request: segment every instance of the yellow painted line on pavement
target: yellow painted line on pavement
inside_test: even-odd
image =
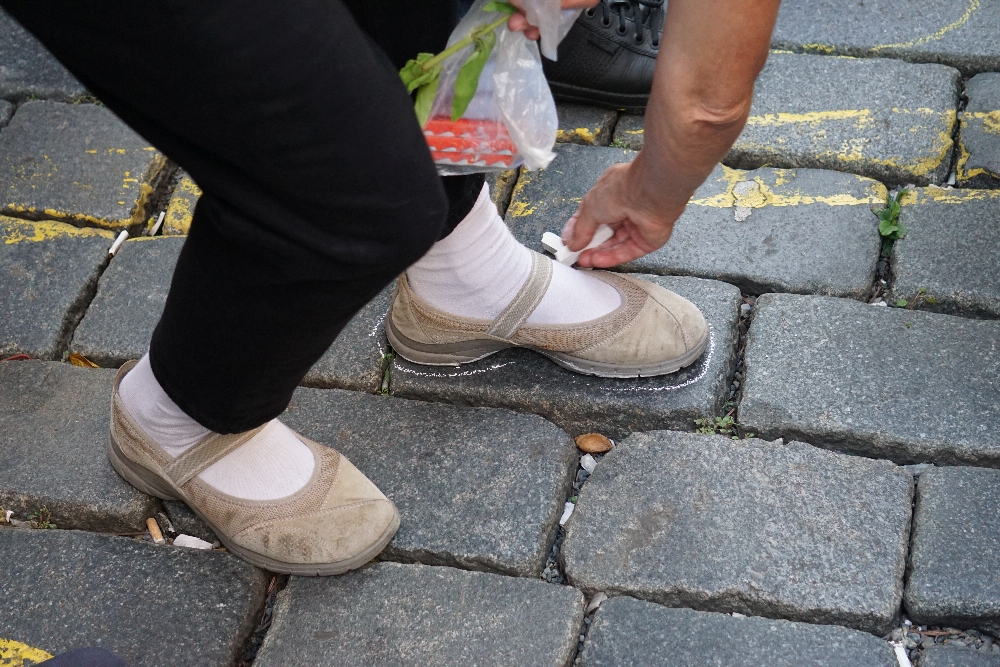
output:
[[[593,144],[598,133],[589,128],[583,127],[579,127],[571,130],[563,130],[561,129],[557,131],[557,140],[562,141],[568,141],[575,136],[583,140],[589,144]]]
[[[960,204],[975,201],[1000,200],[1000,190],[992,189],[948,189],[929,186],[924,188],[906,191],[900,199],[900,206],[920,205],[929,203]]]
[[[107,230],[91,228],[80,228],[66,223],[49,221],[29,221],[0,216],[0,239],[7,245],[28,242],[40,242],[61,237],[100,237],[114,239],[114,234]]]
[[[889,44],[874,47],[870,50],[874,52],[889,49],[904,49],[911,48],[942,39],[948,33],[966,24],[974,13],[980,8],[981,4],[980,0],[970,0],[966,10],[961,17],[952,23],[945,26],[933,33],[920,38],[901,43]]]
[[[178,183],[176,188],[169,201],[165,216],[163,233],[167,235],[181,235],[188,234],[193,217],[194,207],[203,192],[191,178],[183,176]]]
[[[853,110],[821,111],[801,113],[787,113],[781,112],[748,117],[746,125],[752,127],[758,126],[769,127],[799,124],[808,124],[814,127],[826,121],[854,120],[858,129],[871,126],[873,122],[872,113],[869,109]]]
[[[55,656],[45,651],[16,641],[0,638],[0,667],[26,667],[25,662],[29,660],[28,665],[37,664],[49,659]]]
[[[924,36],[903,42],[873,46],[865,50],[870,53],[876,53],[880,51],[892,49],[909,49],[942,39],[949,33],[965,25],[970,20],[974,13],[981,8],[981,0],[969,0],[966,10],[958,19],[934,32]],[[838,47],[834,45],[817,43],[801,44],[802,51],[829,55],[834,53]]]
[[[758,184],[758,189],[741,196],[734,192],[736,184],[747,181],[748,171],[729,168],[722,164],[723,176],[717,181],[726,183],[726,191],[712,196],[689,200],[688,205],[718,208],[733,208],[737,206],[744,206],[750,208],[762,208],[767,206],[782,207],[816,204],[824,204],[830,206],[846,206],[882,204],[887,200],[888,192],[884,185],[874,180],[859,176],[854,177],[867,184],[869,189],[869,194],[861,198],[850,193],[826,195],[811,194],[798,189],[776,192],[775,188],[791,183],[795,176],[795,170],[778,169],[774,170],[775,182],[769,185],[760,174],[751,179]]]

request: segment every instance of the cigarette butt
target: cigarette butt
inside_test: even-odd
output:
[[[125,241],[129,237],[129,233],[124,229],[115,240],[112,245],[109,249],[109,255],[115,255],[119,248]]]
[[[163,223],[165,216],[165,212],[160,212],[157,220],[148,232],[148,236],[155,236],[160,229]]]
[[[151,517],[146,519],[146,524],[153,542],[158,545],[164,545],[165,541],[155,518]]]

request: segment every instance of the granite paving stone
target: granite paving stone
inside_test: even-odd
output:
[[[0,636],[55,654],[86,646],[99,646],[118,653],[130,666],[195,665],[226,667],[235,664],[262,608],[267,580],[265,573],[226,553],[160,546],[125,538],[62,530],[16,530],[0,529],[0,562],[4,562],[4,577],[0,585],[4,604],[0,605]]]
[[[931,468],[918,478],[912,544],[904,604],[913,623],[980,629],[1000,638],[1000,524],[995,513],[1000,505],[1000,470],[963,467]]]
[[[15,213],[22,216],[58,219],[86,225],[117,229],[145,221],[147,200],[164,173],[165,157],[104,107],[91,104],[74,105],[48,101],[32,101],[22,104],[0,136],[0,213]]]
[[[1000,654],[989,654],[969,648],[965,648],[941,646],[935,646],[923,652],[920,659],[917,663],[917,667],[1000,667]]]
[[[896,303],[902,298],[916,308],[971,317],[1000,318],[1000,218],[1000,190],[941,189],[930,187],[908,192],[903,197],[900,218],[907,228],[906,237],[894,243],[892,262],[892,279],[889,302]]]
[[[22,520],[41,507],[47,507],[57,527],[108,532],[129,532],[145,529],[145,518],[155,515],[156,500],[140,492],[120,478],[110,465],[106,453],[111,395],[114,372],[102,369],[86,369],[56,362],[28,361],[0,362],[0,507],[14,511],[16,518]]]
[[[101,366],[117,368],[126,361],[139,358],[146,352],[153,331],[163,310],[177,258],[185,237],[144,237],[125,242],[102,276],[97,289],[97,294],[77,328],[69,347],[70,351],[79,353]],[[388,309],[392,286],[389,286],[351,320],[334,343],[303,379],[304,384],[317,387],[338,387],[373,392],[378,390],[382,381],[383,355],[388,348],[380,323]]]
[[[827,170],[759,169],[747,172],[719,165],[693,196],[665,247],[616,269],[646,273],[692,275],[731,282],[751,292],[790,291],[862,298],[870,292],[879,252],[878,218],[870,211],[873,205],[883,205],[888,195],[885,185],[871,179]],[[561,147],[552,166],[542,173],[525,172],[517,184],[507,218],[508,225],[520,242],[541,252],[541,233],[559,233],[589,187],[609,165],[630,158],[631,152],[615,148],[601,149],[573,147]]]
[[[384,377],[384,371],[388,361],[385,356],[389,348],[382,324],[390,306],[395,283],[392,283],[376,296],[346,325],[330,348],[310,370],[301,382],[305,386],[323,388],[338,388],[369,392],[380,391]]]
[[[93,294],[101,271],[108,259],[108,251],[114,235],[104,230],[78,228],[64,223],[24,221],[0,215],[0,304],[0,358],[14,354],[27,354],[35,358],[56,359],[65,348],[72,330]]]
[[[460,408],[338,390],[298,389],[281,420],[305,436],[342,452],[396,504],[402,517],[400,529],[381,557],[494,571],[521,576],[540,575],[576,472],[579,453],[569,435],[539,417],[502,410]]]
[[[547,169],[535,171],[522,170],[513,191],[510,203],[506,211],[505,220],[510,230],[521,243],[542,253],[541,236],[546,231],[561,232],[562,227],[578,207],[583,197],[601,174],[612,164],[631,161],[636,152],[610,147],[587,147],[571,144],[556,144],[555,151],[557,156]]]
[[[414,666],[516,666],[529,665],[565,667],[573,657],[584,608],[583,595],[571,588],[547,584],[542,581],[436,567],[381,563],[338,577],[292,578],[286,589],[279,593],[273,622],[255,663],[259,667],[299,666],[346,667],[375,665]]]
[[[953,145],[952,132],[955,127],[960,80],[959,71],[937,64],[914,64],[880,58],[867,60],[782,53],[772,53],[756,84],[753,105],[744,130],[723,162],[729,166],[750,169],[762,166],[831,169],[871,177],[888,184],[917,184],[942,183],[947,179]],[[637,150],[642,146],[641,117],[634,117],[615,132],[618,143]]]
[[[864,177],[823,170],[791,170],[763,168],[752,171],[733,170],[720,165],[698,190],[675,225],[670,241],[660,249],[625,265],[620,269],[647,273],[693,275],[731,282],[750,292],[788,291],[865,299],[870,292],[879,255],[878,217],[870,210],[885,203],[888,191],[881,183]]]
[[[694,428],[693,420],[719,414],[726,397],[735,360],[738,313],[741,297],[738,289],[724,283],[687,277],[640,276],[675,292],[691,301],[701,309],[711,328],[711,341],[704,355],[692,365],[674,374],[650,378],[624,379],[602,378],[578,374],[564,369],[537,353],[524,349],[510,349],[458,368],[430,367],[412,364],[397,356],[391,364],[391,391],[392,395],[464,405],[500,407],[541,415],[573,435],[594,431],[619,439],[632,432],[666,428],[684,430]]]
[[[142,237],[124,242],[102,276],[95,296],[75,332],[69,347],[71,352],[81,354],[100,366],[118,369],[125,361],[142,357],[148,349],[150,338],[163,310],[175,264],[185,239],[178,238]]]
[[[567,524],[562,554],[569,583],[589,593],[623,594],[673,606],[847,626],[877,634],[888,633],[901,605],[913,482],[910,473],[892,463],[834,453],[802,443],[768,442],[666,431],[632,435],[602,459],[581,490],[575,511]]]
[[[767,438],[786,437],[845,452],[909,464],[926,462],[1000,467],[1000,418],[993,406],[1000,402],[1000,385],[995,381],[1000,371],[1000,322],[975,320],[898,308],[882,308],[843,299],[770,293],[758,299],[746,349],[746,368],[739,419],[749,429]]]
[[[822,626],[753,617],[740,618],[722,614],[670,608],[626,597],[617,597],[604,602],[596,613],[582,653],[576,663],[576,667],[703,667],[707,665],[739,665],[743,667],[798,667],[802,665],[817,667],[898,667],[892,648],[885,642],[869,634],[836,626]]]
[[[168,201],[162,232],[163,235],[186,235],[189,230],[196,204],[202,193],[201,189],[187,173],[181,172],[178,177],[174,188]]]
[[[1000,51],[997,47],[996,35],[1000,33],[1000,7],[995,2],[976,0],[869,0],[847,3],[836,0],[788,0],[782,2],[772,40],[774,48],[822,54],[891,58],[917,62],[938,62],[958,68],[968,75],[981,71],[1000,70]]]
[[[557,134],[557,142],[599,146],[606,146],[610,143],[614,126],[618,116],[617,111],[570,103],[558,103],[557,108],[559,127]]]
[[[0,128],[6,125],[14,113],[14,105],[4,100],[0,100]]]
[[[968,104],[962,115],[959,139],[959,157],[957,167],[957,178],[959,186],[996,188],[1000,187],[1000,73],[984,73],[975,76],[966,83],[965,93],[968,98]]]
[[[8,14],[0,8],[0,98],[16,101],[31,97],[45,99],[77,99],[88,93],[83,85],[51,55],[43,45]]]

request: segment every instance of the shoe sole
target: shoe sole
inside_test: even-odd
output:
[[[586,360],[564,353],[492,340],[473,340],[456,343],[427,344],[414,341],[399,332],[393,324],[391,318],[386,318],[386,334],[394,350],[406,360],[419,365],[438,366],[455,366],[480,360],[505,349],[520,347],[538,352],[562,367],[577,373],[600,377],[624,379],[665,375],[675,372],[697,361],[705,351],[710,338],[707,329],[702,339],[687,353],[680,357],[648,365],[635,365],[615,364]]]
[[[560,101],[594,105],[606,108],[638,113],[644,112],[648,104],[649,94],[637,94],[615,93],[550,81],[549,85],[555,99]]]
[[[194,506],[182,498],[178,498],[174,490],[163,482],[156,474],[126,457],[110,433],[107,442],[107,451],[110,462],[118,474],[130,484],[144,493],[165,500],[183,500],[193,512],[212,529],[220,541],[230,552],[253,565],[275,573],[302,576],[328,576],[341,574],[361,567],[376,557],[394,536],[400,526],[400,516],[395,507],[393,520],[376,542],[364,551],[348,559],[332,563],[309,564],[291,563],[276,560],[246,549],[234,543]]]

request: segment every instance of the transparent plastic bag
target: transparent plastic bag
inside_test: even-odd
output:
[[[501,4],[490,0],[477,0],[449,38],[449,50],[464,41],[469,42],[446,57],[441,63],[433,100],[423,126],[426,139],[439,172],[448,175],[507,170],[523,164],[529,169],[542,169],[551,163],[558,126],[555,104],[543,72],[538,45],[519,32],[510,32],[505,25],[509,11],[493,10]],[[560,8],[560,0],[526,0],[525,9],[530,21],[541,29],[543,48],[554,56],[559,41],[565,36],[579,12],[575,10],[565,11]],[[420,116],[421,99],[418,91],[417,109]],[[469,97],[474,81],[475,93]]]

